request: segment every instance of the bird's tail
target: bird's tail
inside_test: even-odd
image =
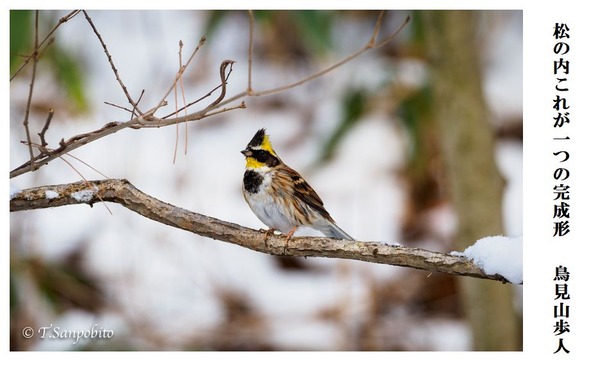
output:
[[[320,231],[328,237],[347,240],[354,241],[354,239],[334,223],[328,221],[328,226],[323,228],[324,229],[319,229]]]

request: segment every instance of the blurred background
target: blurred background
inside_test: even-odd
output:
[[[461,251],[485,235],[522,235],[522,11],[387,11],[380,37],[393,33],[410,14],[411,22],[393,41],[303,85],[269,96],[244,98],[247,107],[188,124],[187,151],[184,155],[185,126],[140,130],[126,129],[70,153],[110,178],[124,178],[149,195],[183,208],[257,229],[264,227],[248,208],[240,191],[245,162],[240,152],[258,129],[265,126],[280,157],[312,183],[338,225],[358,240],[396,243],[440,252]],[[13,350],[522,350],[522,287],[481,280],[348,260],[275,257],[179,231],[146,219],[115,204],[90,206],[83,205],[10,213],[10,345]],[[190,103],[219,85],[219,66],[225,58],[236,61],[228,83],[228,97],[245,90],[247,84],[248,12],[240,11],[94,11],[88,12],[105,42],[122,79],[134,100],[144,91],[140,106],[145,110],[156,105],[172,83],[179,66],[179,40],[183,42],[184,62],[204,34],[207,39],[183,77],[185,99]],[[74,135],[98,129],[110,121],[127,121],[130,114],[110,104],[128,105],[101,46],[82,13],[60,26],[38,63],[29,121],[35,140],[51,108],[56,112],[46,136],[50,148]],[[295,82],[352,54],[369,41],[379,12],[371,11],[255,11],[253,89],[261,91]],[[11,54],[10,112],[11,116],[10,169],[20,166],[29,157],[23,123],[32,71],[31,63],[16,74],[34,43],[34,11],[11,11]],[[78,181],[102,179],[100,174],[68,155],[38,170],[9,180],[13,189]],[[89,330],[94,326],[114,331],[111,339],[56,339],[22,336],[23,327]],[[68,11],[40,11],[38,36],[42,39]],[[176,106],[172,93],[156,116],[169,114]],[[300,234],[321,234],[305,229]]]

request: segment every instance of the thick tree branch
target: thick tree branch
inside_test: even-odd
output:
[[[189,211],[158,200],[140,191],[126,180],[104,180],[37,187],[24,190],[14,195],[10,201],[10,212],[47,208],[84,203],[91,205],[101,201],[118,203],[143,216],[163,224],[186,230],[199,235],[234,244],[263,253],[279,255],[322,257],[351,259],[369,262],[414,268],[434,272],[439,272],[507,282],[504,278],[498,275],[487,275],[471,261],[461,257],[413,248],[376,242],[349,241],[320,237],[293,237],[285,246],[285,237],[270,234],[265,242],[265,233]]]

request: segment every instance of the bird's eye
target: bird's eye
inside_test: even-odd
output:
[[[258,161],[262,163],[264,163],[268,160],[270,155],[267,151],[263,150],[255,150],[253,154],[253,157]]]

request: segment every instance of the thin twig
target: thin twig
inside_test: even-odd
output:
[[[142,97],[144,96],[145,90],[146,89],[142,89],[138,98],[135,104],[136,104],[137,107],[141,101]],[[130,120],[134,119],[135,112],[132,110],[130,110],[131,113]]]
[[[107,179],[111,179],[106,175],[104,174],[100,171],[92,166],[81,159],[69,153],[66,153],[65,155],[78,161],[94,171],[100,175]]]
[[[373,49],[377,49],[387,44],[397,36],[404,28],[410,21],[411,18],[409,14],[405,20],[404,23],[391,34],[381,41],[380,42],[375,44],[376,40],[375,38],[374,43],[372,47]],[[383,16],[383,12],[381,15]]]
[[[243,100],[239,105],[231,107],[224,107],[220,109],[217,111],[212,111],[205,114],[204,114],[203,118],[205,118],[216,115],[226,112],[238,109],[245,109],[246,107],[245,103]]]
[[[119,75],[118,71],[113,62],[112,58],[106,45],[104,42],[102,37],[98,31],[92,20],[89,16],[85,10],[82,11],[85,17],[98,39],[106,55],[113,72],[127,99],[132,106],[132,109],[139,114],[141,114],[141,110],[137,107],[137,103],[133,100],[128,91],[126,87],[122,81]]]
[[[224,91],[226,87],[223,81],[224,68],[221,68],[221,95],[212,104],[201,110],[176,118],[157,118],[153,115],[158,109],[166,104],[166,98],[173,89],[173,84],[158,105],[149,111],[126,122],[111,122],[99,129],[88,133],[79,134],[59,143],[60,147],[51,151],[48,155],[41,154],[35,157],[35,163],[28,169],[29,161],[9,172],[11,178],[24,174],[32,169],[36,170],[65,153],[69,152],[89,143],[119,131],[125,128],[159,128],[187,121],[194,121],[202,119],[208,116],[229,111],[233,109],[246,108],[244,103],[232,108],[222,108],[230,103],[250,95],[247,90],[241,92],[226,99]],[[381,25],[381,14],[371,38],[366,46],[330,67],[297,82],[273,89],[259,92],[252,92],[252,96],[259,96],[271,94],[292,88],[322,75],[350,61],[372,48],[378,48],[385,44],[398,35],[408,22],[410,17],[392,34],[377,43],[378,32]],[[185,65],[187,67],[195,54],[206,39],[203,37]]]
[[[252,83],[252,69],[253,55],[254,33],[254,15],[252,10],[248,10],[249,20],[249,32],[248,55],[248,73],[247,92],[248,96],[253,96]]]
[[[147,112],[141,115],[145,117],[153,116],[156,111],[161,107],[164,106],[164,103],[168,97],[175,87],[176,83],[179,81],[179,77],[183,76],[183,73],[188,67],[192,60],[206,40],[206,36],[202,36],[199,42],[183,67],[183,69],[180,68],[177,73],[175,80],[171,85],[157,105],[153,108]]]
[[[184,114],[187,115],[187,106],[185,96],[185,95],[183,80],[182,76],[179,80],[182,97],[182,100],[184,105],[183,110],[184,108]],[[188,143],[188,123],[189,122],[185,121],[185,135],[184,150],[184,154],[187,155]],[[180,67],[182,69],[183,69],[182,60],[182,53],[183,43],[180,39],[179,61]]]
[[[226,94],[227,79],[229,74],[233,68],[235,61],[231,60],[225,60],[221,62],[220,70],[221,88],[221,92],[217,99],[207,106],[207,109],[217,105],[222,101]],[[230,68],[230,72],[226,75],[225,73],[228,65]]]
[[[80,176],[84,183],[86,183],[90,189],[94,190],[96,189],[94,185],[90,182],[76,169],[74,165],[69,162],[64,158],[61,155],[59,158],[68,165]],[[100,195],[98,195],[100,201],[111,215],[113,215],[112,211],[110,209],[106,203],[104,201]],[[77,159],[80,161],[82,160]]]
[[[374,28],[373,31],[371,38],[368,43],[367,46],[371,47],[375,46],[376,41],[380,31],[383,21],[384,11],[380,11]]]
[[[187,116],[187,108],[184,90],[183,79],[183,72],[185,71],[185,67],[182,61],[182,55],[183,43],[180,39],[179,44],[179,50],[178,54],[179,62],[179,70],[176,75],[174,86],[174,97],[176,118],[178,118],[179,109],[178,98],[178,85],[181,90],[182,98],[184,106],[183,109]],[[175,164],[176,160],[179,141],[179,121],[176,125],[176,138],[175,143],[173,160],[173,164]],[[184,154],[187,155],[188,139],[188,123],[189,122],[185,121],[185,133],[184,150]]]
[[[134,113],[133,109],[128,108],[117,104],[105,101],[104,100],[104,104],[117,108],[121,109],[129,113],[130,113],[133,117]]]
[[[52,37],[54,33],[59,27],[61,25],[67,22],[78,14],[81,10],[75,10],[60,18],[58,22],[40,43],[30,55],[26,56],[24,61],[20,66],[10,78],[11,82],[29,62],[35,56],[39,56],[40,52],[42,52],[45,50],[45,46],[43,49],[40,48],[48,42],[47,46],[52,43],[52,41],[47,41]]]
[[[35,170],[34,169],[34,162],[35,162],[29,126],[29,116],[33,94],[34,87],[36,78],[36,74],[38,59],[38,33],[39,11],[36,10],[35,14],[34,31],[34,39],[33,62],[31,80],[29,85],[29,89],[27,101],[23,123],[25,130],[27,141],[30,158],[30,163],[31,171]]]
[[[125,128],[133,128],[140,125],[136,119],[126,122],[109,122],[101,128],[90,132],[76,135],[66,141],[62,140],[59,143],[59,148],[47,151],[48,153],[41,153],[35,157],[36,161],[33,168],[36,170],[62,155],[103,137],[107,136]],[[9,177],[13,178],[28,172],[29,161],[28,161],[11,171]]]
[[[185,121],[199,120],[207,116],[207,113],[215,109],[215,107],[220,107],[223,105],[222,101],[226,94],[226,82],[230,72],[226,76],[225,72],[228,65],[232,68],[234,61],[230,60],[224,60],[221,64],[220,69],[221,87],[221,95],[205,108],[197,112],[173,119],[162,120],[154,117],[147,119],[147,115],[142,116],[137,118],[138,122],[144,127],[161,127],[180,122]],[[239,97],[246,96],[245,92],[235,96]]]
[[[190,107],[205,99],[209,97],[217,90],[222,88],[222,83],[221,83],[203,96],[195,100],[183,107],[169,114],[162,117],[161,119],[166,119],[172,116],[177,114],[185,109]],[[233,68],[231,67],[230,67],[225,79],[226,83],[228,81],[229,77],[232,72]]]
[[[46,140],[45,139],[45,134],[49,128],[51,120],[52,120],[54,113],[54,109],[49,109],[48,115],[45,123],[44,126],[41,131],[38,135],[40,137],[41,145],[41,146],[46,147],[48,144]]]
[[[179,78],[183,71],[182,66],[180,61],[179,69],[175,77],[174,88],[173,87],[174,95],[174,99],[176,112],[177,112],[178,102],[178,89],[179,81],[178,83]],[[176,133],[174,149],[173,159],[172,163],[175,164],[176,160],[179,140],[179,122],[177,122],[175,128],[175,133]],[[181,52],[181,46],[182,42],[180,39],[180,54]],[[178,118],[178,115],[175,116]]]
[[[367,44],[352,54],[327,68],[317,72],[307,77],[296,82],[275,88],[256,92],[253,89],[251,95],[247,91],[241,92],[223,101],[214,107],[214,108],[228,104],[246,96],[263,96],[277,93],[296,87],[321,76],[347,63],[370,50],[378,48],[388,43],[398,35],[406,26],[410,20],[410,16],[408,16],[400,27],[396,29],[393,33],[386,37],[378,43],[376,43],[382,21],[384,10],[379,15],[371,37]],[[251,78],[251,68],[248,73]],[[249,61],[249,66],[251,66],[253,62]],[[247,84],[251,85],[251,80],[249,80]]]
[[[377,44],[376,43],[382,20],[383,14],[383,10],[379,16],[372,36],[368,43],[364,47],[340,61],[299,81],[284,86],[262,91],[254,92],[253,91],[252,96],[264,96],[281,92],[293,88],[320,77],[345,64],[353,60],[367,51],[375,48],[379,48],[390,41],[406,26],[410,19],[409,15],[402,25],[392,34],[384,39],[381,43]]]

